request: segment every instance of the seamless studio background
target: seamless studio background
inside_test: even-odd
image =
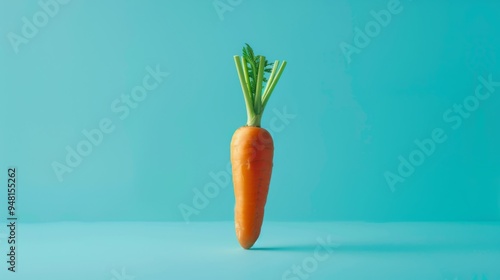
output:
[[[262,123],[273,135],[275,142],[275,162],[266,211],[266,221],[498,221],[500,217],[500,129],[498,125],[500,98],[498,55],[500,51],[500,3],[496,1],[313,1],[158,1],[50,1],[53,6],[43,6],[36,1],[0,1],[0,116],[2,181],[6,181],[8,166],[18,167],[18,214],[24,222],[91,221],[232,221],[234,202],[231,181],[226,181],[230,139],[234,130],[245,123],[244,103],[233,60],[246,42],[271,60],[288,60],[288,65],[266,109]],[[6,201],[6,191],[1,191],[0,200]]]

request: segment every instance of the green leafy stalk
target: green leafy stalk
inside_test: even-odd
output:
[[[270,84],[270,86],[264,94],[265,98],[263,102],[263,104],[264,108],[271,95],[281,76],[287,64],[286,60],[285,62],[284,60],[281,64],[277,73],[273,78],[273,80],[269,82]]]
[[[247,112],[247,116],[248,120],[253,119],[255,114],[251,105],[252,99],[251,93],[248,86],[245,81],[245,76],[241,61],[242,59],[238,56],[234,56],[234,58],[237,70],[244,96]],[[244,62],[244,57],[243,60]]]
[[[263,57],[262,56],[259,62],[259,66],[257,78],[256,88],[254,98],[254,110],[258,119],[257,122],[260,126],[260,122],[262,115],[263,110],[262,109],[262,98],[261,100],[262,92],[262,84],[264,76],[264,70],[265,58]]]
[[[246,60],[243,56],[242,58],[243,72],[245,80],[246,88],[247,86],[248,91],[250,94],[251,96],[252,91],[250,85],[250,79],[248,73],[248,69]]]
[[[255,55],[253,49],[247,44],[242,50],[243,56],[234,56],[234,58],[244,97],[247,111],[247,126],[255,126],[260,127],[262,115],[265,107],[286,65],[286,61],[283,61],[280,66],[278,59],[273,63],[269,63],[263,55]],[[269,80],[266,78],[265,73],[270,73]],[[264,88],[263,83],[267,83]]]
[[[263,109],[264,109],[268,99],[269,94],[269,87],[272,82],[273,81],[276,74],[276,71],[280,61],[276,60],[271,71],[271,73],[269,77],[269,82],[266,83],[266,88],[265,86],[263,97],[262,95],[263,105]]]

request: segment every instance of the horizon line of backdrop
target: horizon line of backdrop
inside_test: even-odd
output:
[[[7,184],[7,167],[17,167],[17,215],[24,222],[88,221],[197,221],[232,220],[235,204],[228,170],[230,137],[246,120],[245,106],[233,60],[246,42],[270,60],[288,60],[287,67],[265,111],[262,126],[270,131],[275,141],[274,165],[265,219],[277,221],[500,221],[500,129],[498,125],[500,97],[498,58],[500,51],[499,1],[432,1],[428,0],[320,1],[179,1],[109,1],[98,3],[78,0],[0,1],[0,75],[1,113],[0,179]],[[0,193],[0,207],[7,209],[6,185]]]

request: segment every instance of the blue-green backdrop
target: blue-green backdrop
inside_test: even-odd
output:
[[[18,211],[20,219],[29,222],[69,221],[203,221],[232,219],[234,200],[230,182],[224,182],[229,155],[229,143],[234,130],[245,123],[244,103],[233,60],[245,42],[270,59],[288,60],[288,65],[268,105],[262,124],[273,134],[275,142],[275,163],[265,219],[280,221],[349,220],[378,221],[453,220],[478,221],[500,220],[500,128],[498,124],[500,100],[498,57],[500,53],[500,2],[492,0],[476,1],[384,0],[364,1],[190,0],[120,1],[0,1],[0,161],[2,182],[6,180],[8,166],[18,167]],[[66,164],[67,148],[74,149],[86,138],[81,131],[98,129],[103,121],[109,132],[91,146],[80,146],[89,154],[71,167]],[[128,105],[129,114],[124,113],[125,98],[136,91],[150,71],[161,71],[158,87],[141,95],[142,101]],[[441,143],[426,141],[436,129]],[[416,140],[424,141],[427,154],[419,150]],[[0,191],[0,201],[6,201],[6,191]],[[462,113],[453,105],[465,103]],[[419,164],[412,169],[410,159]]]

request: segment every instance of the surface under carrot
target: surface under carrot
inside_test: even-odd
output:
[[[235,225],[236,235],[241,246],[246,249],[251,248],[260,235],[264,214],[264,210],[267,198],[272,171],[274,147],[272,138],[267,130],[257,127],[245,126],[237,129],[233,136],[230,149],[235,199]]]
[[[235,199],[235,225],[236,235],[240,244],[243,248],[248,249],[252,247],[260,235],[272,172],[274,148],[273,139],[268,131],[260,127],[262,115],[266,105],[286,65],[286,60],[280,64],[277,60],[273,63],[269,63],[264,56],[254,54],[252,49],[248,44],[243,49],[243,57],[234,56],[235,62],[244,96],[247,113],[247,121],[246,125],[237,129],[232,138],[230,149]],[[263,73],[271,73],[267,79]],[[263,83],[267,82],[264,89]]]

